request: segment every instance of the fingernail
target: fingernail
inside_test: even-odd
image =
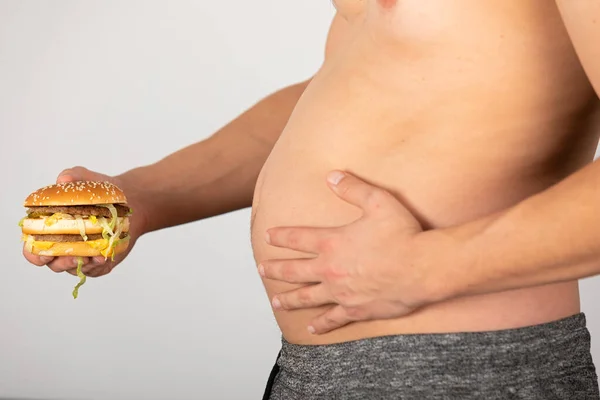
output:
[[[269,232],[266,232],[265,236],[265,240],[269,245],[271,242],[270,236]]]
[[[73,177],[71,175],[71,170],[64,170],[58,175],[57,180],[58,182],[67,181],[72,181],[73,179]]]
[[[260,276],[264,277],[265,275],[264,267],[261,263],[258,268],[258,273],[259,271]]]
[[[330,183],[333,185],[338,185],[341,180],[345,177],[345,174],[339,171],[335,171],[329,174],[327,179],[329,183]]]
[[[40,259],[41,262],[45,264],[50,263],[48,262],[52,261],[53,257],[45,256],[41,256]]]
[[[92,258],[92,264],[96,265],[100,265],[104,263],[105,261],[103,257],[96,257]]]
[[[316,332],[315,328],[312,326],[308,326],[308,328],[307,329],[310,334],[315,334]]]
[[[281,307],[281,302],[276,298],[274,298],[272,302],[272,305],[274,309],[280,309]]]
[[[71,171],[71,169],[69,168],[67,169],[65,169],[60,172],[58,176],[60,176],[58,177],[64,176],[70,173]]]

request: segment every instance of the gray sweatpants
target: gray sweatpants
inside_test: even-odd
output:
[[[397,335],[358,340],[339,344],[310,346],[290,344],[282,338],[282,347],[265,391],[264,399],[275,400],[355,400],[376,400],[383,399],[420,400],[438,399],[451,400],[508,400],[512,399],[549,400],[600,400],[597,375],[590,351],[590,337],[585,317],[582,313],[561,320],[529,327],[499,331],[466,333]]]

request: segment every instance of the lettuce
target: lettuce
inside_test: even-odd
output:
[[[98,220],[99,223],[103,229],[102,234],[103,238],[107,240],[112,236],[115,234],[109,224],[104,217],[100,217]]]
[[[27,251],[31,253],[33,252],[33,248],[34,238],[32,235],[25,235],[24,240],[25,238],[25,246]]]
[[[77,299],[78,295],[79,288],[86,282],[86,276],[82,273],[83,259],[82,257],[77,257],[77,275],[80,279],[79,283],[76,285],[72,293],[74,299]]]
[[[117,222],[118,214],[116,209],[114,205],[112,204],[98,204],[98,206],[104,207],[109,209],[111,213],[112,217],[111,221],[110,221],[109,225],[112,230],[114,230]]]
[[[114,261],[114,250],[119,242],[119,238],[122,232],[123,225],[119,219],[116,208],[111,204],[104,205],[99,205],[109,209],[111,213],[112,217],[109,223],[104,217],[100,217],[98,220],[103,229],[102,233],[102,237],[107,241],[107,246],[100,252],[106,259],[111,258],[111,261]]]
[[[76,215],[76,220],[79,231],[81,236],[84,241],[87,241],[88,238],[86,234],[85,224],[82,217],[80,215]]]

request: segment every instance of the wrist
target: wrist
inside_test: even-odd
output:
[[[136,176],[141,168],[137,168],[113,177],[115,182],[124,192],[127,198],[127,203],[132,210],[132,214],[130,218],[131,230],[137,238],[151,231],[149,218],[150,212],[149,210],[150,206],[148,202],[151,197],[144,188],[143,182]]]
[[[474,259],[472,254],[467,251],[466,242],[455,236],[451,230],[438,229],[422,232],[416,236],[414,246],[415,254],[415,265],[419,265],[419,273],[421,277],[421,303],[426,304],[432,304],[450,300],[466,294],[470,285],[470,273]]]

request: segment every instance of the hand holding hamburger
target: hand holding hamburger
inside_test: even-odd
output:
[[[39,266],[46,265],[55,272],[68,272],[79,277],[80,281],[72,294],[76,298],[79,287],[85,282],[86,276],[95,277],[107,274],[129,253],[138,234],[132,227],[132,209],[121,183],[118,179],[90,171],[81,166],[61,172],[56,184],[46,186],[31,193],[25,200],[24,205],[27,209],[27,215],[19,223],[22,229],[23,253],[26,259],[33,264]]]

